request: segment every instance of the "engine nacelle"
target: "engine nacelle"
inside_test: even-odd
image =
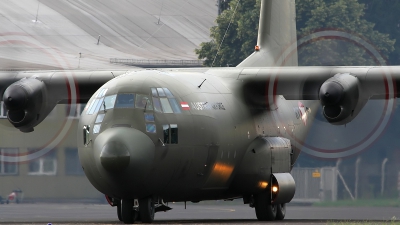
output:
[[[362,108],[364,106],[365,102],[361,100],[361,91],[359,87],[359,81],[356,77],[349,74],[336,74],[335,76],[329,79],[322,84],[319,91],[319,97],[321,104],[323,108],[323,113],[324,117],[329,121],[327,122],[337,125],[342,125],[347,123],[351,121],[359,112]]]
[[[45,84],[41,81],[33,78],[23,79],[12,84],[6,89],[3,95],[3,101],[6,107],[7,111],[7,116],[10,123],[15,127],[23,132],[32,132],[34,127],[40,123],[46,117],[53,107],[49,108],[47,102],[47,95],[46,88]]]

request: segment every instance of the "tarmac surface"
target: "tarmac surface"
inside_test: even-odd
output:
[[[0,205],[0,224],[46,224],[50,223],[55,224],[122,224],[118,220],[116,214],[116,209],[104,204],[44,204],[18,204]],[[186,210],[182,203],[169,204],[174,209],[167,212],[160,212],[156,214],[155,220],[154,224],[257,224],[261,223],[256,218],[254,210],[246,205],[230,204],[188,204]],[[267,224],[335,224],[350,221],[372,221],[376,224],[397,220],[400,216],[400,208],[381,208],[363,207],[359,208],[345,207],[326,207],[292,206],[288,205],[286,219],[283,221],[270,222]]]

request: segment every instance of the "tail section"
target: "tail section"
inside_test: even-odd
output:
[[[238,65],[238,67],[262,67],[285,66],[298,66],[297,47],[296,22],[295,0],[261,0],[261,7],[257,45],[255,52]]]

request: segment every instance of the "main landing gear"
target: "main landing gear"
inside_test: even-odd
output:
[[[254,204],[256,215],[258,220],[263,221],[283,220],[285,216],[286,212],[286,205],[284,204],[272,204],[270,195],[267,191],[267,193],[262,193],[254,196]]]
[[[151,223],[154,221],[155,209],[154,202],[152,198],[151,197],[147,197],[139,200],[139,211],[142,223]]]

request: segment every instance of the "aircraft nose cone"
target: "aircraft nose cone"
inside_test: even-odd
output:
[[[114,172],[120,171],[124,169],[129,165],[130,159],[130,154],[128,149],[126,145],[118,141],[113,141],[105,144],[101,151],[100,156],[100,161],[102,165],[105,169],[109,171]]]
[[[155,153],[155,146],[152,140],[144,133],[138,130],[132,128],[119,127],[115,128],[111,128],[107,129],[98,135],[94,141],[94,151],[96,163],[99,170],[105,176],[109,176],[105,174],[135,174],[129,178],[136,181],[144,179],[152,167]]]
[[[23,109],[26,104],[27,100],[27,94],[23,87],[18,85],[13,85],[6,89],[3,96],[3,101],[7,108],[7,109],[12,110],[19,110]]]

